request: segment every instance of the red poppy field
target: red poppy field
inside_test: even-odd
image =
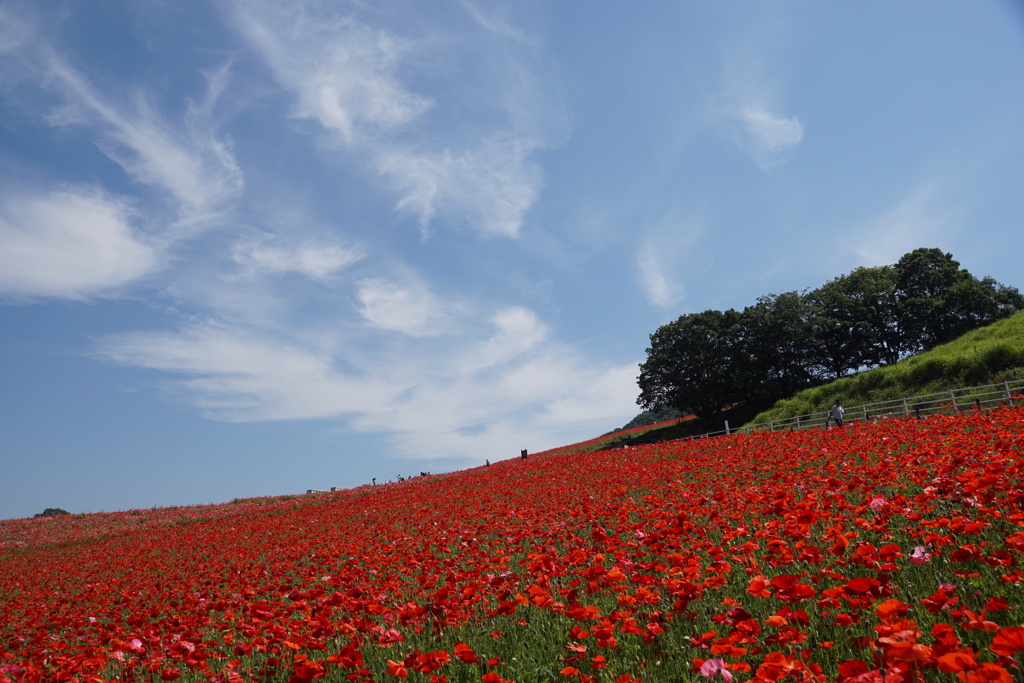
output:
[[[0,521],[0,682],[21,681],[472,681],[647,683],[658,681],[1020,681],[1024,643],[1024,407],[923,419],[895,419],[838,430],[741,435],[594,453],[531,456],[453,474],[331,493],[192,508]]]

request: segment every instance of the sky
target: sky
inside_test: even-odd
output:
[[[592,438],[623,425],[638,413],[636,378],[652,331],[685,313],[750,306],[762,295],[814,288],[857,267],[889,264],[916,247],[941,247],[972,273],[1024,289],[1024,6],[1007,0],[650,2],[493,0],[353,1],[1,0],[0,22],[0,518],[27,517],[53,506],[77,513],[224,502],[243,497],[292,494],[467,468]]]

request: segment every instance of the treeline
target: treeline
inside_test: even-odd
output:
[[[645,361],[640,367],[638,404],[648,410],[671,407],[685,414],[692,413],[709,422],[723,409],[736,405],[757,411],[804,388],[870,368],[887,365],[1024,310],[1024,297],[1016,288],[1000,284],[991,277],[975,278],[947,253],[935,248],[919,248],[905,255],[894,265],[858,268],[811,291],[765,295],[743,310],[712,310],[684,315],[653,332]]]

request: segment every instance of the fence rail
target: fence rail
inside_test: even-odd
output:
[[[907,416],[924,417],[938,413],[966,409],[979,409],[1014,402],[1024,394],[1024,379],[958,389],[848,407],[844,406],[844,423],[872,420],[887,417],[903,417]],[[811,428],[825,428],[828,423],[828,414],[824,411],[772,421],[745,425],[737,429],[731,429],[726,421],[724,430],[686,438],[706,438],[741,432],[746,433],[762,431],[789,431]]]

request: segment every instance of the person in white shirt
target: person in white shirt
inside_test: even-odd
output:
[[[844,410],[839,399],[837,399],[834,404],[827,413],[826,426],[829,418],[831,418],[835,423],[837,427],[842,427]]]

